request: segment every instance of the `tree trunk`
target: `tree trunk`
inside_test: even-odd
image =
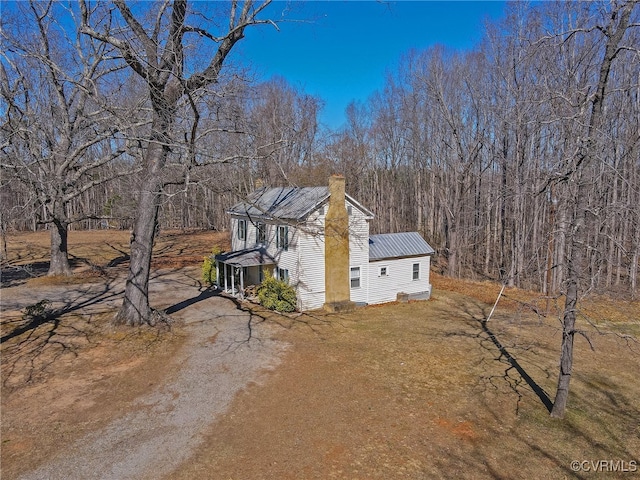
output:
[[[630,269],[630,279],[631,297],[634,301],[637,297],[637,284],[638,268],[638,264],[640,260],[640,225],[635,225],[635,234],[634,243],[631,266]]]
[[[485,229],[484,248],[485,246],[484,259],[484,265],[483,270],[484,276],[488,278],[490,273],[489,266],[490,268],[491,248],[491,230],[492,214],[491,216],[492,208],[492,197],[490,193],[487,193],[486,198],[486,207],[487,217]]]
[[[114,320],[114,324],[122,324],[132,326],[137,326],[154,323],[148,295],[149,280],[154,240],[157,228],[157,222],[160,203],[160,187],[162,179],[162,170],[166,162],[168,151],[168,133],[172,110],[166,103],[160,102],[153,124],[153,138],[149,143],[145,156],[145,175],[142,183],[130,245],[131,251],[128,278],[126,284],[123,303]]]
[[[565,254],[567,243],[567,220],[566,216],[568,207],[567,200],[563,200],[561,205],[557,208],[558,219],[555,237],[555,247],[554,264],[555,266],[553,278],[552,292],[554,293],[558,292],[563,284],[564,284],[566,267],[565,262],[566,255]]]
[[[131,252],[128,276],[123,303],[113,323],[134,326],[152,323],[152,310],[149,303],[148,291],[153,244],[156,231],[159,206],[158,186],[153,177],[149,177],[143,186],[137,210],[135,223],[131,238],[130,246]]]
[[[563,418],[565,412],[568,399],[570,382],[572,373],[573,355],[575,316],[575,310],[570,313],[565,312],[563,332],[561,355],[560,371],[555,400],[551,412],[551,416],[555,418]]]
[[[578,285],[581,277],[584,252],[579,237],[584,219],[584,210],[580,204],[575,219],[571,227],[573,232],[571,243],[571,250],[567,264],[567,288],[565,305],[563,317],[563,331],[560,360],[560,369],[556,395],[550,416],[557,418],[563,418],[568,398],[573,362],[573,351],[576,317],[576,311],[579,292]],[[583,187],[579,187],[578,197],[583,199],[585,194],[581,191]]]
[[[447,215],[446,217],[448,225],[448,240],[447,244],[448,258],[448,268],[447,272],[449,277],[458,278],[458,237],[457,226],[455,223],[455,219]]]
[[[69,264],[68,255],[68,224],[60,221],[54,221],[50,230],[51,247],[50,264],[48,274],[48,276],[56,276],[60,275],[67,276],[73,275]]]
[[[8,255],[6,235],[6,226],[2,212],[0,212],[0,239],[1,243],[0,256],[0,263],[8,262]]]

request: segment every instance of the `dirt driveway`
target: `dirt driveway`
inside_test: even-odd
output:
[[[202,287],[197,278],[197,269],[179,269],[170,271],[159,271],[152,283],[152,304],[165,308],[179,324],[184,341],[174,356],[167,361],[165,378],[149,391],[133,400],[123,415],[113,419],[96,431],[90,431],[69,445],[59,446],[58,452],[35,469],[13,478],[30,479],[140,479],[159,478],[170,472],[192,455],[203,440],[202,434],[226,410],[234,396],[250,382],[259,380],[261,374],[277,365],[286,345],[274,339],[269,326],[258,321],[234,302]],[[48,299],[52,308],[66,308],[67,312],[80,310],[85,316],[111,310],[120,301],[124,283],[120,276],[115,280],[83,285],[62,285],[41,287],[36,290],[20,287],[2,289],[2,309],[5,319],[39,299]],[[20,418],[3,418],[17,430],[22,428]],[[24,464],[16,470],[26,470]]]

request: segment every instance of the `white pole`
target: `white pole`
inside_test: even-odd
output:
[[[235,296],[235,268],[236,267],[232,266],[232,273],[231,278],[232,286],[232,290],[231,294]]]
[[[501,297],[506,285],[507,284],[503,284],[499,294],[487,318],[486,322],[488,322],[493,314],[496,307],[500,298]]]

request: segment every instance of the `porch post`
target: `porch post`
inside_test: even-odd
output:
[[[244,269],[243,267],[239,267],[240,271],[240,298],[243,299],[244,299],[244,282],[243,273]]]
[[[216,262],[216,284],[217,288],[220,288],[220,270],[219,272],[220,267],[220,263],[217,259]]]
[[[235,267],[233,266],[230,268],[232,269],[231,280],[232,285],[232,289],[231,293],[235,296]]]
[[[225,263],[223,263],[224,267],[224,290],[226,294],[228,290],[228,281],[227,268],[227,264]]]

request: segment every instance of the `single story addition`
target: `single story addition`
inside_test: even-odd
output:
[[[266,275],[272,275],[293,285],[297,295],[297,308],[301,311],[323,308],[333,311],[351,308],[355,305],[377,304],[396,300],[400,293],[402,298],[429,299],[431,292],[429,276],[431,255],[435,252],[418,232],[369,235],[369,224],[374,214],[346,193],[344,176],[332,175],[328,187],[297,187],[259,188],[227,212],[231,215],[231,251],[215,257],[218,275],[216,284],[225,291],[242,297],[247,286],[260,284]]]

